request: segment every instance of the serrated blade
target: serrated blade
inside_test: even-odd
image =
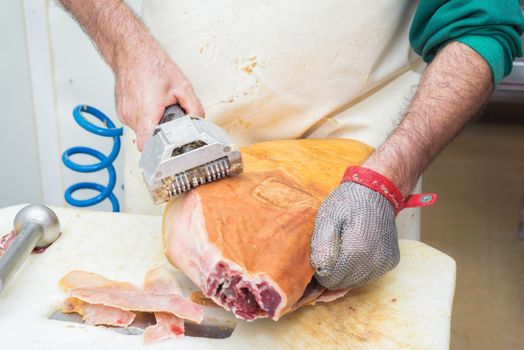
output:
[[[192,189],[204,184],[219,180],[230,175],[230,166],[228,158],[224,157],[215,161],[207,163],[203,165],[175,175],[166,180],[164,184],[168,190],[169,197],[172,198],[189,191]]]

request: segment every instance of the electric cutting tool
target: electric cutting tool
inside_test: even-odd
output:
[[[147,186],[155,204],[161,204],[198,186],[242,173],[243,168],[241,153],[225,130],[213,123],[197,116],[188,115],[177,105],[171,105],[165,111],[159,125],[155,128],[152,136],[146,141],[139,164]]]

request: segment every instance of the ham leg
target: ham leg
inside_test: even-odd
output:
[[[322,201],[339,182],[347,165],[360,164],[371,152],[371,148],[359,142],[348,140],[290,140],[259,143],[243,148],[244,174],[200,187],[169,203],[164,214],[163,233],[166,255],[173,264],[182,271],[200,288],[206,296],[225,308],[234,312],[237,317],[248,320],[264,317],[277,319],[301,305],[310,304],[322,296],[324,289],[312,283],[313,269],[309,260],[309,246],[315,215]],[[324,299],[329,301],[335,295],[344,294],[340,292]]]

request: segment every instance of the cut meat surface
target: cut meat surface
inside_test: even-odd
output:
[[[113,282],[95,274],[90,273],[83,273],[79,271],[74,271],[63,278],[59,284],[69,291],[71,296],[90,304],[99,304],[130,311],[155,312],[165,312],[174,314],[179,317],[197,322],[201,322],[203,315],[203,311],[202,307],[187,300],[183,297],[179,295],[161,295],[152,293],[125,282]],[[85,274],[85,280],[81,275]]]
[[[178,338],[184,336],[184,320],[173,314],[162,312],[155,312],[156,324],[148,327],[144,330],[144,342],[147,344],[156,342],[171,338]],[[148,272],[145,279],[144,289],[154,294],[161,295],[177,295],[182,296],[182,292],[176,280],[174,275],[162,266]]]
[[[322,201],[339,182],[347,166],[359,164],[372,152],[371,148],[359,142],[348,140],[289,140],[266,142],[252,145],[242,149],[244,171],[242,175],[201,186],[182,196],[169,202],[164,215],[163,236],[166,255],[173,264],[182,271],[210,298],[242,319],[251,320],[262,317],[270,317],[276,320],[297,307],[313,303],[324,295],[324,289],[318,286],[307,289],[313,277],[313,270],[309,259],[310,251],[309,245],[316,213]],[[326,300],[343,295],[330,293]]]

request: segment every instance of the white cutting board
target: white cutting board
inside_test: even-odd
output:
[[[327,349],[343,348],[358,349],[449,349],[450,320],[455,281],[455,262],[450,257],[422,243],[406,240],[401,242],[401,263],[394,271],[369,286],[352,291],[342,300],[305,308],[286,316],[281,321],[261,320],[250,323],[240,321],[232,336],[225,340],[216,340],[186,337],[179,340],[172,340],[145,347],[152,350],[161,349]],[[56,285],[60,278],[71,269],[78,269],[98,273],[115,280],[128,281],[141,285],[146,271],[160,264],[166,264],[161,243],[161,217],[100,212],[59,208],[54,208],[61,222],[62,236],[44,254],[31,256],[12,284],[0,296],[0,348],[5,349],[139,349],[143,347],[141,336],[122,335],[108,330],[89,326],[50,320],[46,318],[59,307],[66,294]],[[0,235],[12,229],[12,221],[20,206],[0,209]]]

